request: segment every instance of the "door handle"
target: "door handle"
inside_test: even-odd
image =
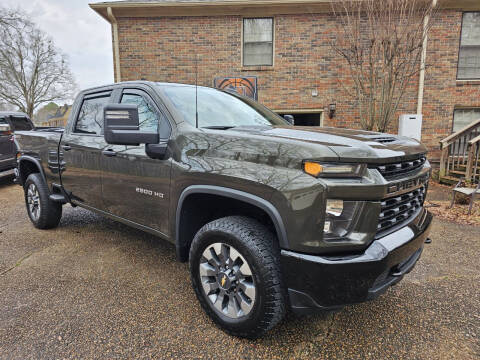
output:
[[[102,154],[105,156],[110,157],[114,157],[118,154],[116,152],[110,149],[102,151]]]
[[[63,145],[62,144],[62,148],[64,151],[68,151],[72,149],[71,146],[70,146],[67,144]]]

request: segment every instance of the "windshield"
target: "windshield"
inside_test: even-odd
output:
[[[287,125],[285,120],[262,105],[252,100],[235,96],[231,94],[210,88],[198,87],[198,127],[226,128],[242,126],[258,126]],[[196,105],[195,96],[195,86],[166,85],[159,87],[175,107],[178,112],[183,116],[184,120],[195,126],[195,109]]]

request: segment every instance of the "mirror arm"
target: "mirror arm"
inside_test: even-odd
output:
[[[145,147],[145,151],[147,155],[148,156],[153,159],[164,159],[167,152],[168,146],[168,142],[164,141],[166,142],[161,142],[157,144],[146,144]]]

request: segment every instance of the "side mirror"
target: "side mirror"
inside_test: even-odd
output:
[[[0,124],[0,135],[10,135],[12,134],[12,130],[10,125],[5,123],[6,124]]]
[[[292,125],[294,125],[294,116],[292,115],[284,115],[284,119]]]
[[[106,143],[114,145],[135,145],[137,146],[141,144],[158,144],[159,140],[159,134],[156,132],[139,131],[139,117],[137,105],[131,104],[112,104],[104,106],[104,136]]]

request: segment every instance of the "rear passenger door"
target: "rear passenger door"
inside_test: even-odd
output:
[[[171,159],[153,159],[147,156],[145,150],[145,145],[137,146],[109,145],[103,159],[103,196],[106,208],[109,213],[161,232],[168,235],[168,220]],[[171,130],[170,124],[161,105],[157,102],[145,91],[141,89],[125,88],[118,102],[125,104],[134,104],[138,106],[140,130],[160,132],[161,140],[168,140]]]
[[[84,94],[80,104],[75,104],[74,114],[70,124],[63,135],[60,146],[60,160],[62,156],[66,166],[62,171],[61,177],[63,186],[71,195],[73,201],[80,205],[97,209],[104,210],[104,207],[101,188],[102,186],[102,152],[106,146],[106,143],[103,136],[103,108],[110,102],[112,90]]]

